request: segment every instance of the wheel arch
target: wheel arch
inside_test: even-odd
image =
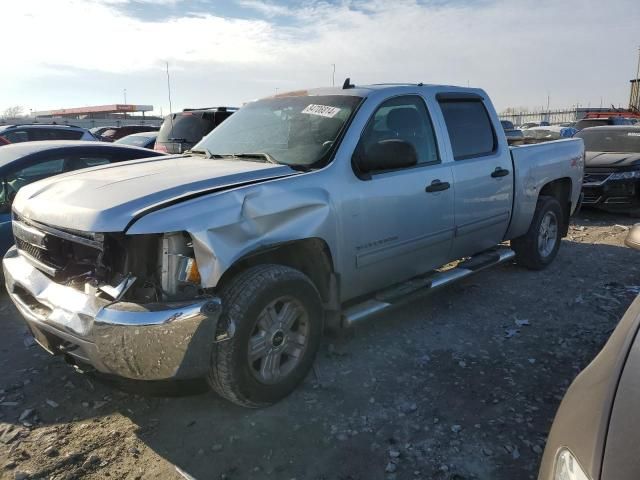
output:
[[[222,275],[217,286],[222,286],[237,274],[246,269],[260,264],[277,264],[291,267],[302,272],[311,280],[318,290],[322,299],[325,304],[333,304],[338,299],[337,284],[337,277],[335,273],[333,257],[330,247],[324,239],[317,237],[283,242],[261,247],[244,255],[233,263]]]
[[[542,186],[539,192],[538,199],[542,197],[553,197],[557,199],[562,208],[563,217],[561,228],[561,236],[566,237],[568,233],[570,215],[571,213],[571,207],[572,179],[568,177],[564,177],[549,182]]]

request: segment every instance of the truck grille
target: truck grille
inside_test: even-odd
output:
[[[22,218],[14,214],[12,225],[16,246],[23,257],[44,273],[57,279],[62,279],[89,271],[94,271],[99,262],[99,258],[104,249],[104,237],[100,234],[89,234],[60,229]]]
[[[597,173],[585,172],[583,180],[583,185],[600,185],[604,183],[611,175],[611,173]]]

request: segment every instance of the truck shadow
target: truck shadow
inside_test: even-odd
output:
[[[254,411],[240,408],[207,391],[204,382],[159,383],[122,381],[101,375],[78,376],[62,361],[23,346],[21,322],[4,296],[0,313],[8,327],[2,346],[3,401],[18,401],[16,406],[1,407],[2,422],[19,426],[18,418],[26,408],[36,411],[37,428],[57,428],[66,423],[92,423],[94,440],[85,442],[105,457],[122,444],[128,447],[119,454],[135,462],[140,454],[128,446],[142,443],[162,458],[145,462],[146,476],[179,479],[173,465],[197,479],[214,478],[385,478],[389,449],[399,449],[403,459],[399,466],[409,478],[417,470],[426,478],[447,478],[454,474],[498,479],[525,478],[536,471],[541,453],[530,445],[542,446],[560,399],[572,379],[597,353],[635,295],[639,282],[638,253],[625,247],[564,241],[558,258],[548,269],[534,273],[509,264],[487,271],[429,297],[419,298],[358,328],[355,337],[330,349],[328,338],[316,363],[316,369],[291,396],[269,408]],[[520,445],[519,455],[499,454],[505,445]],[[46,464],[49,460],[36,449],[29,453]],[[586,220],[594,223],[594,216],[579,216],[573,224]],[[124,432],[114,439],[106,433],[113,430]],[[27,449],[34,431],[22,440]],[[442,464],[451,465],[446,473],[439,470]],[[80,465],[64,467],[77,473]],[[113,457],[114,468],[124,459]],[[530,446],[523,446],[521,438],[527,438]]]

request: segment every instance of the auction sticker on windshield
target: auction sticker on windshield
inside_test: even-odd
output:
[[[304,108],[301,113],[320,116],[329,118],[333,118],[336,114],[340,112],[341,109],[336,107],[330,106],[313,104],[309,104],[308,106]]]

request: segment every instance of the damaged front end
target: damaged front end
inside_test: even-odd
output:
[[[189,235],[183,232],[143,235],[127,235],[120,233],[88,233],[56,228],[16,216],[13,224],[16,246],[8,252],[3,263],[8,292],[40,344],[52,353],[63,353],[76,362],[90,365],[102,372],[135,379],[152,380],[199,377],[206,374],[214,341],[228,338],[233,329],[218,325],[221,309],[220,300],[211,292],[201,288],[198,268]]]

